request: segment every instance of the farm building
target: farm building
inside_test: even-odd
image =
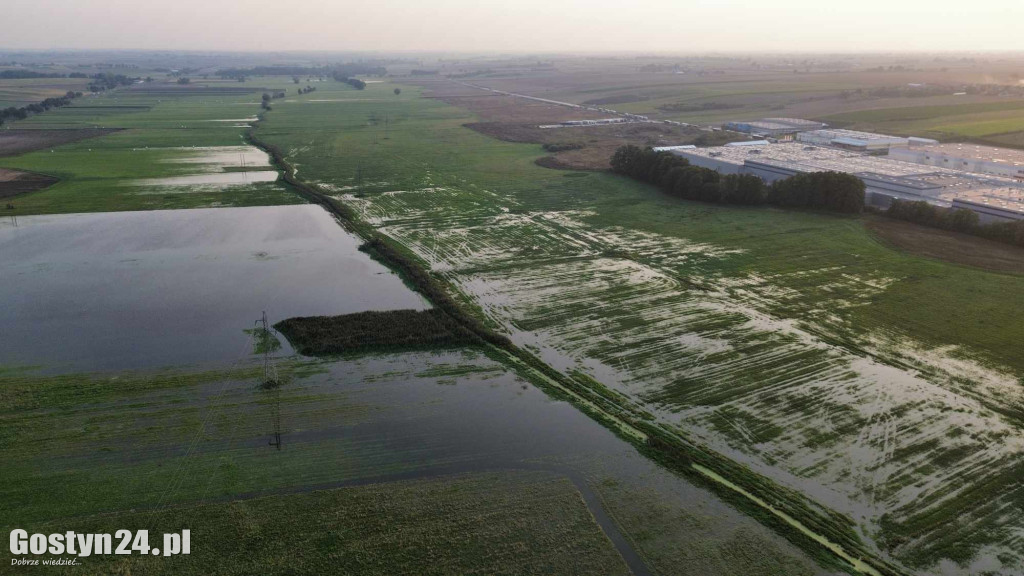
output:
[[[804,143],[819,146],[830,146],[863,152],[882,152],[887,151],[894,146],[909,146],[909,138],[842,129],[821,129],[798,133],[795,140]]]
[[[994,208],[986,213],[976,210],[987,220],[991,218],[1015,219],[1011,215],[1024,209],[1024,184],[1010,179],[922,165],[831,147],[820,147],[797,143],[768,143],[758,146],[728,146],[673,150],[672,153],[687,159],[693,165],[713,169],[724,174],[753,174],[770,183],[799,173],[834,171],[853,174],[865,183],[868,203],[885,209],[895,199],[922,200],[949,208],[955,200]]]
[[[894,148],[889,151],[889,156],[894,159],[926,165],[980,173],[998,175],[1024,181],[1024,151],[970,144],[935,144],[923,146],[914,146],[907,148]]]

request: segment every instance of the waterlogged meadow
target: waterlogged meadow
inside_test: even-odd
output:
[[[1024,279],[899,254],[875,241],[860,220],[803,213],[710,206],[662,198],[657,191],[606,174],[561,172],[534,166],[540,147],[492,141],[461,126],[474,117],[404,86],[400,96],[374,84],[361,93],[323,90],[316,101],[283,102],[258,127],[259,136],[284,150],[301,178],[329,191],[377,229],[402,244],[435,273],[461,292],[485,319],[562,372],[616,389],[664,424],[850,517],[878,550],[912,568],[947,574],[1016,573],[1024,566],[1021,546],[1024,457],[1024,352]]]

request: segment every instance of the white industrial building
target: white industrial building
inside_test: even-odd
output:
[[[729,122],[724,125],[724,129],[755,135],[780,139],[791,139],[795,135],[801,132],[823,128],[828,125],[820,122],[795,118],[766,118],[755,121],[737,121]]]
[[[753,174],[770,183],[799,173],[834,171],[852,174],[863,180],[866,187],[866,202],[885,209],[894,199],[921,200],[949,208],[956,202],[979,213],[983,221],[1003,221],[1024,219],[1024,184],[1010,179],[917,164],[831,147],[821,147],[798,143],[769,143],[758,146],[728,146],[673,150],[672,153],[687,159],[693,165],[713,169],[724,174]]]
[[[884,152],[889,150],[894,146],[901,146],[905,147],[909,145],[909,138],[842,129],[822,129],[798,133],[795,140],[804,143],[819,146],[830,146],[864,152]]]
[[[672,146],[653,147],[652,150],[655,152],[669,152],[677,150],[695,149],[697,147],[694,145],[674,145]]]
[[[1024,181],[1024,151],[970,144],[950,143],[890,149],[889,156],[893,159],[920,164],[980,173],[997,175]]]

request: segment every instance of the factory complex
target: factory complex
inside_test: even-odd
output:
[[[865,183],[867,204],[887,208],[894,199],[923,200],[944,207],[968,208],[978,213],[983,223],[1024,219],[1024,182],[1002,176],[899,160],[892,156],[881,156],[836,146],[819,146],[801,142],[766,142],[755,146],[726,146],[702,148],[678,148],[669,151],[686,159],[693,165],[713,169],[724,174],[752,174],[770,182],[800,173],[830,171],[849,173],[858,177]]]
[[[757,121],[740,121],[728,122],[723,125],[723,129],[749,134],[763,138],[768,137],[780,140],[792,140],[797,133],[825,128],[826,124],[820,122],[795,118],[765,118]]]
[[[896,159],[921,164],[1002,176],[1017,180],[1024,181],[1024,151],[963,143],[943,144],[936,143],[931,145],[890,150],[889,157]]]

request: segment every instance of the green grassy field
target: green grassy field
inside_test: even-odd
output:
[[[333,192],[377,229],[405,245],[439,276],[460,289],[515,340],[561,370],[578,370],[648,406],[661,421],[783,481],[829,495],[824,503],[854,517],[884,548],[918,568],[948,557],[967,566],[984,545],[1007,551],[1007,567],[1021,555],[1010,545],[1017,521],[997,510],[1019,506],[1023,492],[1018,473],[1024,356],[1018,343],[1024,335],[1024,277],[979,271],[898,253],[877,242],[859,219],[765,209],[742,209],[683,202],[661,196],[656,190],[603,173],[573,174],[534,166],[541,147],[497,142],[462,127],[474,117],[438,101],[417,98],[417,89],[407,86],[395,97],[389,85],[370,85],[364,92],[318,91],[319,102],[282,102],[257,130],[260,137],[285,150],[303,178]],[[950,514],[971,520],[951,529]],[[951,550],[950,537],[963,544]]]
[[[936,137],[943,140],[971,138],[980,139],[1024,131],[1024,101],[1014,100],[1001,102],[954,105],[889,108],[874,109],[823,116],[823,121],[841,126],[887,133]]]
[[[276,100],[256,134],[285,151],[300,179],[318,184],[356,211],[364,222],[402,244],[490,325],[501,327],[519,345],[585,385],[605,386],[652,413],[658,422],[852,518],[881,550],[919,569],[952,559],[967,574],[994,565],[1011,575],[1024,559],[1014,540],[1024,495],[1021,479],[1024,352],[1024,277],[980,271],[898,253],[876,241],[860,219],[776,210],[713,206],[668,199],[652,188],[605,173],[564,172],[538,167],[539,145],[500,143],[462,126],[476,118],[405,85],[371,84],[363,91],[323,82],[313,94]],[[444,412],[463,393],[483,387],[539,395],[497,363],[468,351],[461,357],[418,355],[354,358],[338,364],[291,362],[281,366],[287,384],[276,391],[258,389],[254,367],[187,373],[44,376],[10,370],[0,373],[2,455],[14,480],[0,489],[3,523],[37,525],[73,516],[101,523],[135,517],[124,510],[171,506],[170,515],[201,515],[230,531],[256,525],[258,535],[276,528],[265,516],[285,506],[308,510],[334,497],[356,508],[373,505],[380,493],[371,488],[195,508],[194,503],[421,472],[504,455],[517,441],[466,441],[446,430],[480,411]],[[16,214],[295,203],[300,197],[278,181],[217,190],[155,190],[137,181],[198,173],[186,160],[192,147],[242,147],[244,127],[216,120],[249,118],[258,108],[258,94],[191,94],[115,91],[76,106],[34,116],[17,127],[121,127],[117,134],[2,160],[1,165],[60,175],[55,187],[16,199]],[[601,497],[651,567],[670,574],[681,561],[700,573],[802,574],[819,570],[762,527],[720,507],[706,517],[643,491],[619,490],[625,469],[654,469],[622,442],[611,452],[574,454],[571,464],[610,482]],[[565,503],[573,493],[530,481],[522,500],[526,516],[508,515],[500,503],[457,509],[495,520],[484,540],[519,534],[525,522],[545,522],[536,494]],[[408,501],[393,513],[420,534],[453,530],[421,515]],[[494,567],[469,550],[443,559],[441,573]],[[587,549],[594,543],[584,523],[551,528]],[[413,555],[364,568],[402,572],[423,556]],[[680,549],[681,525],[703,530],[700,542]],[[284,429],[287,449],[267,447],[275,428]],[[570,556],[539,556],[543,566],[564,567]],[[403,486],[430,502],[430,482]],[[702,97],[741,96],[734,85]],[[146,562],[115,567],[134,571],[159,570]],[[303,513],[294,522],[341,522]],[[300,567],[323,561],[320,553],[298,559]],[[403,429],[423,417],[433,428]],[[491,421],[517,414],[503,405]],[[265,505],[252,519],[237,510]],[[351,530],[344,522],[323,529]]]

